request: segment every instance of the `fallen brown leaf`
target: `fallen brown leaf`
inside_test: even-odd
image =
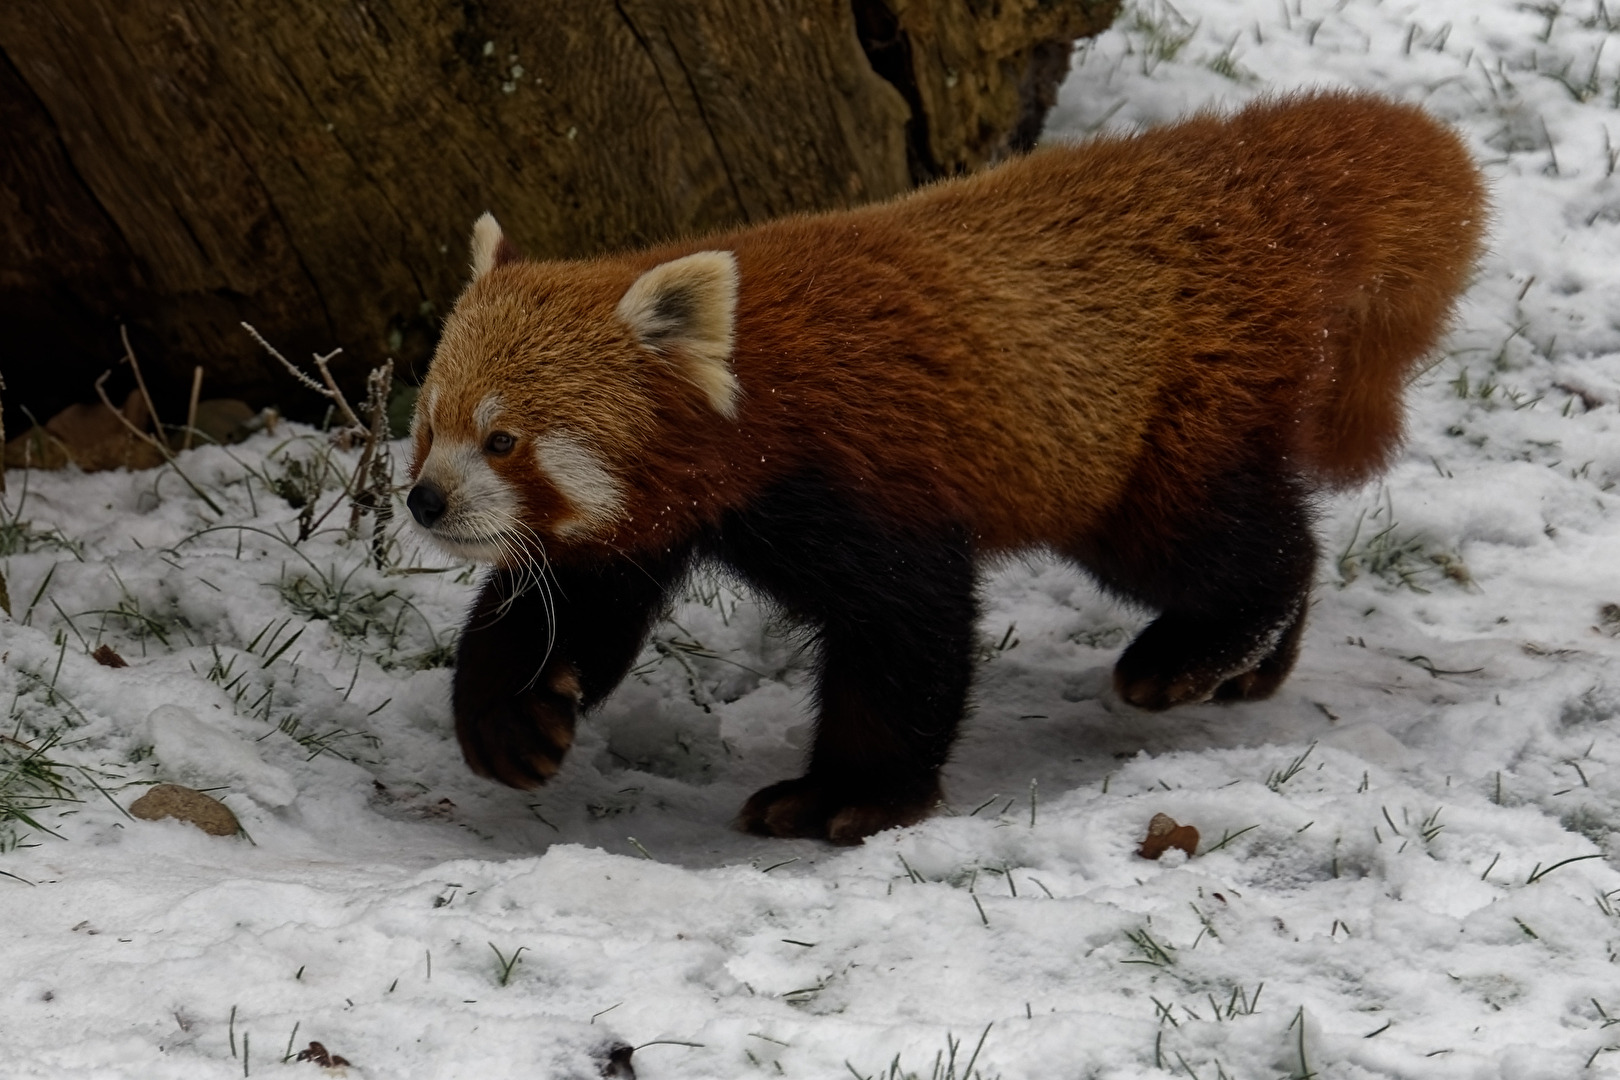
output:
[[[1136,852],[1140,857],[1157,861],[1169,848],[1177,848],[1183,851],[1190,857],[1195,854],[1199,838],[1199,831],[1191,825],[1180,825],[1167,814],[1157,813],[1150,821],[1146,836]]]
[[[122,668],[130,665],[114,650],[108,644],[102,644],[96,648],[91,657],[103,666],[114,668]]]
[[[325,1068],[347,1067],[352,1064],[340,1055],[333,1055],[319,1041],[311,1041],[308,1047],[297,1054],[295,1061],[309,1061]]]

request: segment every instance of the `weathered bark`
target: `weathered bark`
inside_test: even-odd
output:
[[[11,0],[0,7],[0,339],[8,406],[48,416],[69,401],[89,399],[92,380],[121,356],[117,326],[126,322],[165,419],[182,416],[193,364],[207,369],[206,394],[287,401],[295,392],[237,325],[246,319],[291,355],[344,346],[337,368],[348,383],[389,354],[408,372],[426,367],[440,318],[464,281],[469,222],[490,208],[529,255],[577,256],[749,220],[891,196],[918,179],[967,170],[1032,142],[1075,37],[1105,27],[1119,0],[644,0],[466,0],[455,6],[424,0]]]
[[[909,167],[917,182],[968,171],[1033,147],[1060,83],[1068,71],[1074,40],[1105,30],[1119,11],[1119,0],[853,0],[861,42],[874,68],[902,93],[908,102],[907,147]]]

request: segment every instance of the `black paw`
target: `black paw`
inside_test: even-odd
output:
[[[1114,670],[1114,686],[1121,699],[1151,712],[1213,699],[1223,701],[1256,700],[1272,695],[1289,674],[1297,656],[1304,619],[1303,602],[1292,612],[1276,620],[1249,619],[1228,621],[1192,618],[1178,613],[1166,613],[1154,622],[1127,648]]]
[[[824,839],[843,846],[861,843],[868,836],[883,830],[917,823],[931,814],[941,799],[937,780],[931,780],[914,795],[875,797],[858,794],[814,777],[806,776],[773,784],[755,793],[743,806],[736,823],[741,830],[765,836]]]
[[[1114,688],[1122,699],[1139,708],[1150,711],[1163,711],[1178,705],[1196,703],[1209,700],[1221,684],[1219,676],[1194,673],[1165,673],[1128,670],[1122,662],[1114,671]]]
[[[1114,688],[1120,697],[1136,707],[1151,711],[1162,711],[1175,706],[1208,700],[1231,672],[1212,666],[1193,649],[1181,634],[1163,633],[1162,618],[1146,629],[1124,652],[1114,669]]]
[[[576,700],[566,694],[531,691],[463,713],[458,704],[456,730],[465,760],[473,772],[515,788],[530,789],[540,786],[556,774],[573,741],[577,712]]]
[[[1264,662],[1252,669],[1235,674],[1226,674],[1205,672],[1159,673],[1128,670],[1123,661],[1114,672],[1115,688],[1120,697],[1134,706],[1150,711],[1163,711],[1178,705],[1202,702],[1211,700],[1225,702],[1261,700],[1272,696],[1287,676],[1288,668],[1274,663]]]
[[[1275,666],[1269,669],[1264,663],[1253,670],[1228,678],[1217,687],[1213,695],[1213,700],[1226,702],[1262,700],[1272,696],[1287,676],[1287,670],[1276,670]]]

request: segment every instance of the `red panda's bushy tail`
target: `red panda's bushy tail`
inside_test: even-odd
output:
[[[1347,486],[1363,481],[1387,465],[1402,436],[1402,391],[1420,363],[1439,343],[1481,250],[1489,212],[1485,182],[1456,134],[1415,107],[1347,95],[1325,95],[1312,101],[1324,115],[1295,115],[1294,121],[1332,132],[1346,150],[1345,172],[1356,179],[1333,192],[1338,205],[1322,207],[1323,217],[1342,221],[1353,235],[1345,237],[1341,300],[1326,329],[1322,356],[1307,382],[1304,424],[1298,449],[1311,472],[1329,486]]]

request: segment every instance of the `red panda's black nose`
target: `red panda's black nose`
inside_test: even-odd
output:
[[[425,528],[430,528],[444,514],[447,504],[443,492],[438,486],[426,481],[418,482],[411,490],[406,501],[407,507],[417,522]]]

